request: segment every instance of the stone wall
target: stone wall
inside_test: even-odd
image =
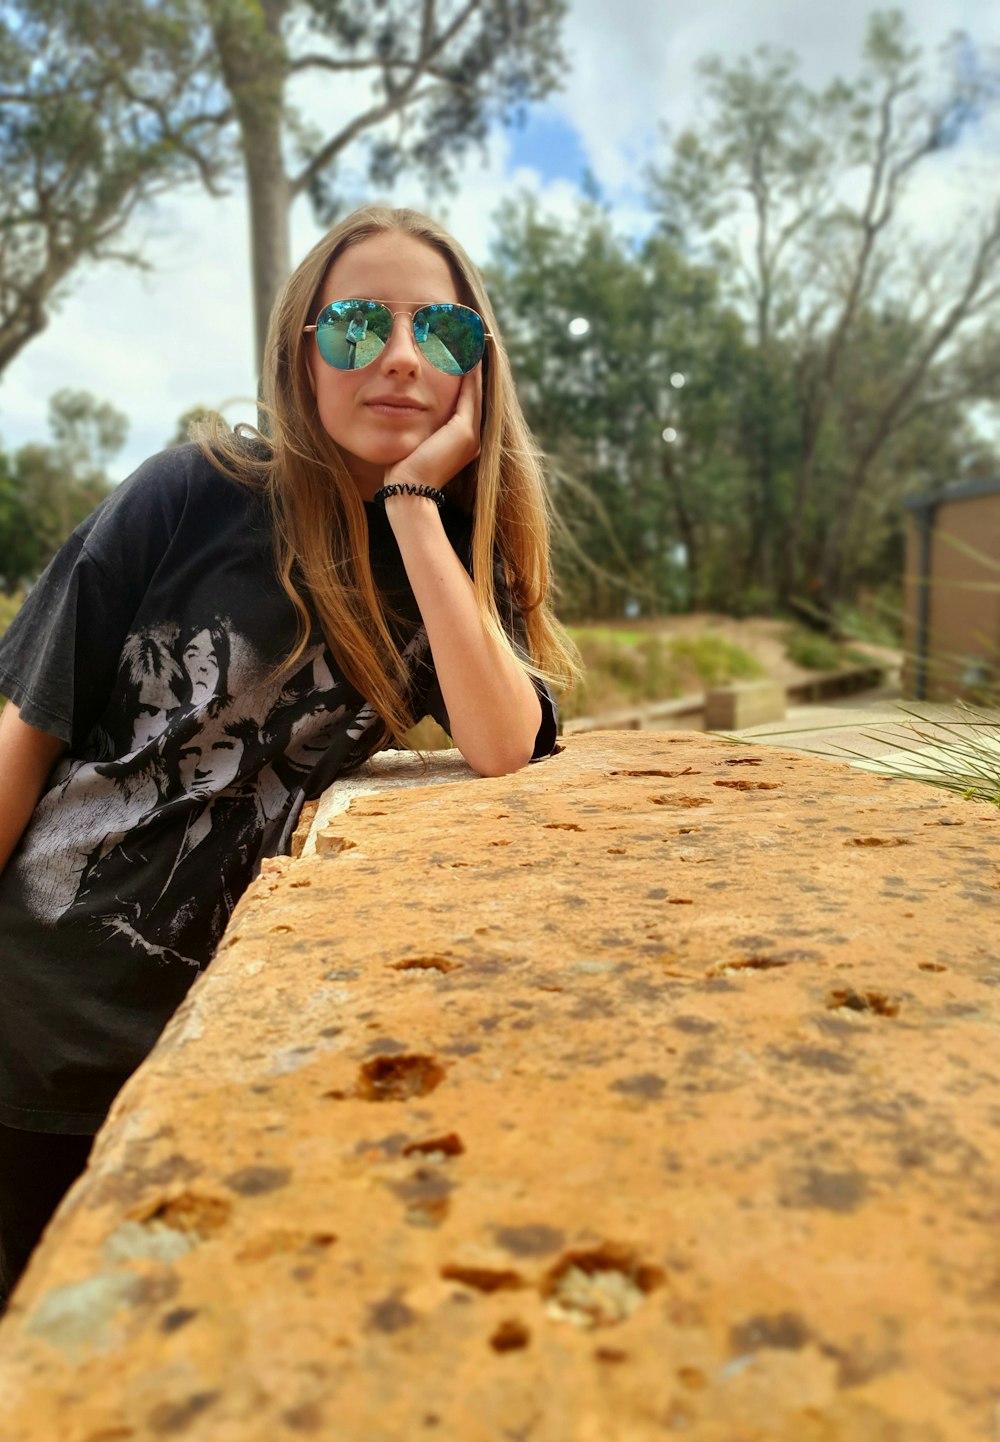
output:
[[[692,735],[614,732],[570,739],[553,759],[495,781],[437,768],[387,790],[384,761],[323,812],[301,857],[272,862],[239,907],[219,954],[114,1106],[86,1171],[59,1210],[0,1326],[4,1442],[128,1442],[161,1438],[245,1442],[316,1438],[348,1442],[638,1442],[677,1435],[705,1442],[967,1442],[995,1437],[1000,1328],[996,914],[1000,897],[1000,812],[831,762]]]

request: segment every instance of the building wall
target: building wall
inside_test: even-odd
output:
[[[1000,687],[1000,492],[988,495],[942,502],[937,509],[933,527],[930,561],[929,636],[925,700],[943,700],[958,696],[974,699],[986,689]],[[916,696],[917,671],[920,558],[920,526],[916,515],[911,515],[907,536],[903,685],[905,694]]]

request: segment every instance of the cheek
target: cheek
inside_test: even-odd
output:
[[[333,371],[329,371],[318,376],[315,391],[316,409],[322,426],[335,441],[349,430],[351,425],[353,392],[356,388],[355,378]]]

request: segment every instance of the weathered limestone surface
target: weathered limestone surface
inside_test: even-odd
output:
[[[220,954],[117,1101],[87,1170],[61,1208],[0,1325],[0,1431],[7,1442],[113,1442],[167,1438],[262,1442],[313,1437],[344,1442],[646,1442],[675,1435],[716,1442],[994,1442],[1000,1353],[1000,1248],[997,913],[1000,896],[999,812],[826,761],[689,735],[605,733],[572,739],[557,756],[510,779],[465,781],[359,797],[321,829],[314,854],[273,863],[241,904]]]

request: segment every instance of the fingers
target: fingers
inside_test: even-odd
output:
[[[464,376],[457,400],[455,414],[468,426],[472,448],[468,459],[472,459],[479,454],[481,442],[482,406],[482,375],[481,366],[477,366],[474,370]]]

